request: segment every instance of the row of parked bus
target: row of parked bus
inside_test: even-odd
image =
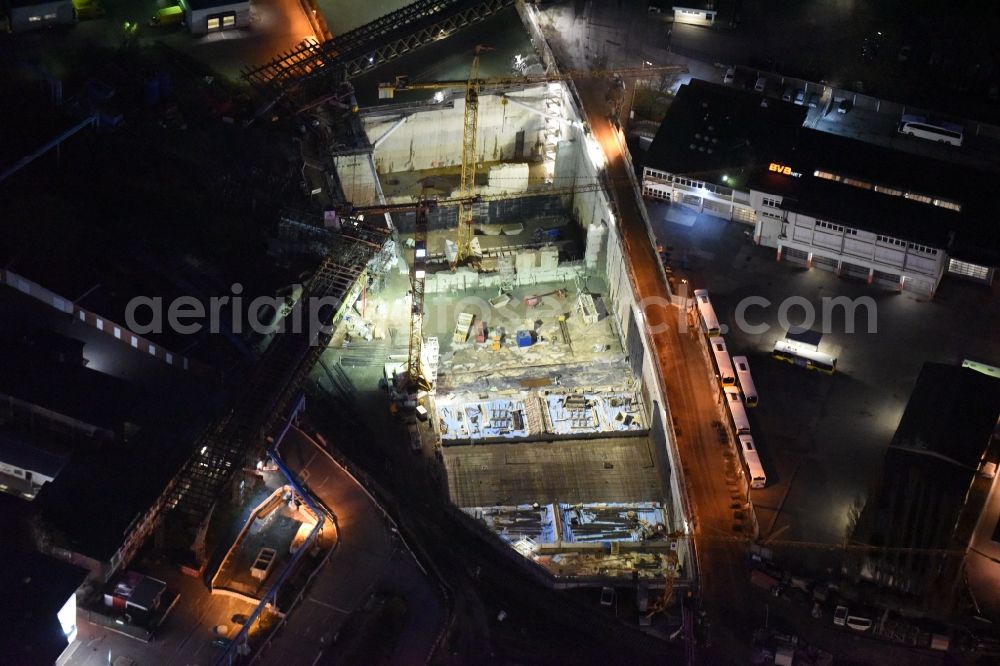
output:
[[[751,488],[764,488],[767,482],[750,430],[750,426],[746,409],[758,406],[758,397],[750,370],[748,360],[745,356],[731,357],[721,334],[721,329],[707,290],[695,290],[694,294],[702,328],[707,336],[717,375],[721,384],[729,415],[739,443],[744,467],[751,481]]]

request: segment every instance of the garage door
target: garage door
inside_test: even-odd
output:
[[[788,247],[784,247],[782,257],[787,261],[803,266],[807,263],[808,254],[804,251]]]
[[[874,274],[874,284],[881,287],[893,289],[898,289],[899,287],[901,275],[888,273],[876,270]]]
[[[741,206],[735,206],[733,213],[733,220],[736,221],[754,225],[756,221],[755,213],[753,209]]]
[[[906,277],[903,283],[903,290],[907,292],[923,296],[930,296],[933,289],[933,283],[930,281]]]
[[[867,281],[869,274],[869,269],[866,267],[845,262],[842,262],[841,267],[841,276],[844,277],[859,278]]]
[[[830,272],[835,272],[838,264],[838,260],[833,258],[822,256],[823,255],[813,254],[813,267]]]
[[[731,206],[727,204],[706,200],[704,203],[704,212],[716,215],[716,216],[728,218],[730,216]]]
[[[988,267],[961,261],[952,258],[949,262],[948,270],[950,274],[958,275],[983,282],[989,283],[991,279],[990,270]]]
[[[687,205],[700,207],[702,203],[702,199],[701,197],[685,194],[681,196],[681,203]]]

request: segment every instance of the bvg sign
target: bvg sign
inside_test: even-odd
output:
[[[783,175],[795,177],[801,177],[801,173],[793,171],[790,166],[772,162],[769,165],[769,171],[778,173]]]

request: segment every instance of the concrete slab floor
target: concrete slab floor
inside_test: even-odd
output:
[[[574,310],[576,287],[572,282],[555,282],[515,288],[509,293],[511,302],[497,309],[490,305],[489,299],[497,296],[496,290],[488,288],[469,290],[454,294],[429,294],[425,296],[424,336],[438,336],[441,352],[441,374],[454,374],[456,378],[447,380],[448,388],[461,388],[461,374],[482,372],[497,373],[512,370],[535,375],[540,369],[547,374],[554,365],[581,366],[618,360],[623,377],[628,371],[623,362],[623,351],[610,315],[593,324],[587,324]],[[453,334],[458,315],[468,311],[485,324],[487,339],[501,327],[504,334],[500,351],[485,351],[489,343],[477,344],[473,337],[466,343],[454,343]],[[608,293],[603,278],[590,275],[583,287],[597,298]],[[534,330],[538,341],[529,347],[517,348],[514,338],[517,330]],[[531,307],[524,303],[528,296],[543,296],[538,305]],[[560,315],[566,315],[567,339],[558,320]]]
[[[665,495],[648,438],[642,436],[584,440],[444,447],[443,454],[448,476],[449,492],[453,503],[460,507],[561,502],[567,503],[661,501]]]

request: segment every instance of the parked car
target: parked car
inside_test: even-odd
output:
[[[840,114],[846,114],[850,109],[852,105],[848,99],[844,98],[839,101],[837,108],[837,112]]]
[[[834,615],[833,622],[835,626],[845,626],[849,611],[847,607],[842,605],[838,605],[835,610]]]
[[[875,623],[869,618],[858,615],[848,615],[845,623],[847,627],[856,631],[864,633],[870,631]]]
[[[793,98],[794,92],[792,87],[786,87],[782,96],[782,100],[786,102],[791,102]]]
[[[808,108],[818,108],[820,99],[819,93],[810,93],[807,100],[807,104]]]
[[[608,607],[613,605],[615,598],[615,592],[614,588],[606,586],[602,588],[600,599],[600,605]]]
[[[766,77],[762,76],[758,76],[754,88],[755,92],[764,92],[766,88],[767,82]]]
[[[730,84],[734,83],[735,77],[735,67],[729,67],[726,71],[723,80],[724,84]]]
[[[804,105],[805,101],[805,89],[799,89],[795,91],[794,99],[794,103],[798,105]]]

